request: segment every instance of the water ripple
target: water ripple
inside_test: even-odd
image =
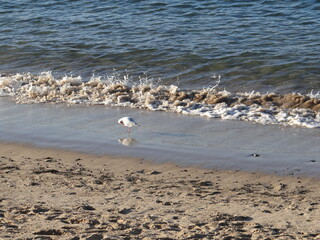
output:
[[[99,2],[90,0],[66,1],[45,0],[40,2],[31,0],[27,1],[1,1],[0,18],[1,23],[0,30],[0,72],[41,72],[45,70],[53,70],[63,75],[71,72],[90,77],[93,72],[102,75],[110,75],[115,69],[123,74],[137,75],[146,72],[155,79],[160,79],[165,83],[178,83],[183,87],[202,87],[207,85],[214,74],[222,76],[221,85],[231,91],[257,90],[262,91],[307,92],[320,89],[319,74],[320,36],[320,1],[293,1],[283,2],[268,0],[250,2],[232,1],[199,1],[163,0],[140,1],[126,0],[119,3],[113,1]]]

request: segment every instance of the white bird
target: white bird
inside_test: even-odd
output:
[[[136,123],[134,119],[130,117],[122,117],[124,118],[120,118],[118,121],[119,124],[123,125],[123,126],[128,128],[128,132],[130,135],[130,131],[131,127],[136,126],[141,126],[137,123]]]

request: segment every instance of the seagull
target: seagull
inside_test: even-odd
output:
[[[120,118],[118,121],[118,123],[123,125],[123,126],[128,128],[128,132],[130,135],[130,128],[134,126],[141,126],[137,123],[136,123],[134,119],[130,117],[122,117],[124,118]]]

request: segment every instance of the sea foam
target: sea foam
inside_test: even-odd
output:
[[[38,75],[26,74],[7,75],[0,77],[0,96],[12,96],[16,102],[25,104],[36,103],[57,103],[118,106],[136,108],[148,109],[154,111],[164,111],[211,118],[219,118],[229,120],[235,120],[248,121],[263,124],[274,124],[288,126],[297,126],[311,128],[316,128],[320,127],[320,102],[319,93],[315,94],[303,95],[295,93],[282,95],[273,93],[265,94],[261,94],[257,92],[247,93],[233,93],[226,91],[220,91],[216,88],[210,88],[185,90],[173,85],[167,86],[154,83],[148,79],[141,79],[134,81],[127,76],[122,77],[116,76],[112,76],[104,78],[94,76],[88,81],[84,81],[81,77],[65,76],[61,78],[55,78],[51,72],[44,72]]]

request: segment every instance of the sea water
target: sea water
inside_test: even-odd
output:
[[[216,85],[216,76],[220,76],[220,87],[229,91],[251,92],[252,91],[286,93],[297,92],[304,94],[320,89],[319,73],[320,41],[320,2],[315,0],[305,1],[277,1],[269,0],[247,1],[184,1],[180,0],[146,1],[133,0],[115,1],[68,0],[64,1],[46,0],[42,1],[24,0],[11,1],[0,0],[0,72],[5,73],[28,73],[38,74],[44,71],[51,71],[57,76],[71,75],[82,76],[82,80],[89,80],[92,75],[105,76],[113,75],[114,71],[121,75],[131,75],[137,82],[139,76],[147,76],[166,85],[177,85],[183,88],[196,89]]]

